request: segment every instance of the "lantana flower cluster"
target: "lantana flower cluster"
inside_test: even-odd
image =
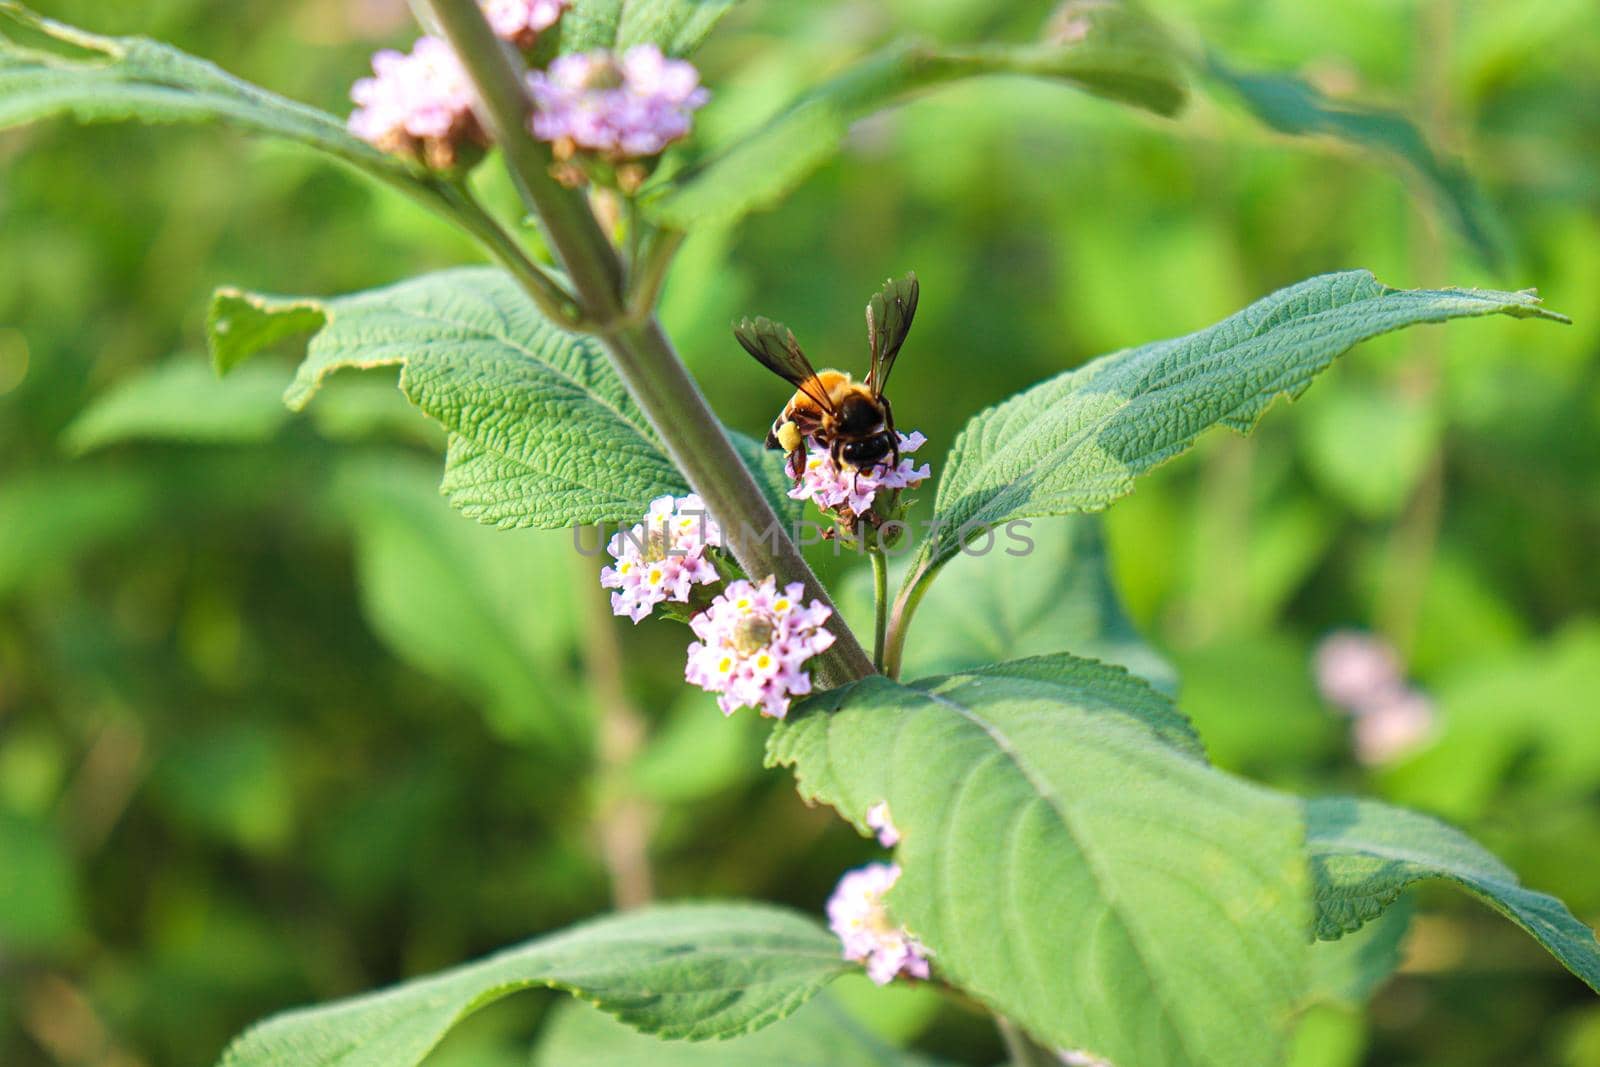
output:
[[[524,49],[531,48],[537,41],[540,34],[556,24],[570,5],[572,0],[480,0],[487,21],[497,36]]]
[[[780,591],[770,576],[758,585],[742,579],[731,583],[706,611],[693,617],[689,623],[698,640],[689,646],[685,679],[718,696],[719,707],[727,715],[741,707],[755,707],[763,715],[783,720],[793,697],[811,693],[812,684],[806,662],[832,645],[836,637],[823,626],[833,612],[819,600],[805,604],[803,583],[791,583]]]
[[[451,48],[444,40],[426,35],[418,40],[409,54],[391,50],[380,51],[371,60],[375,76],[357,81],[350,92],[357,106],[348,123],[351,133],[387,152],[411,156],[441,169],[456,166],[465,145],[487,145],[487,137],[472,113],[473,91],[471,81]]]
[[[892,467],[886,462],[864,470],[841,469],[833,460],[828,450],[809,438],[804,466],[795,474],[797,481],[787,494],[793,499],[814,501],[823,511],[836,514],[847,529],[853,529],[860,519],[873,515],[881,494],[919,486],[932,474],[929,464],[917,465],[909,456],[926,443],[926,437],[919,432],[899,434],[901,459]]]
[[[667,58],[655,44],[640,44],[619,55],[607,50],[565,55],[526,77],[533,104],[529,125],[533,135],[552,144],[560,163],[556,176],[576,184],[588,174],[572,161],[598,160],[610,166],[624,189],[641,181],[647,172],[644,163],[690,132],[693,113],[709,99],[695,67],[686,60]],[[408,53],[385,49],[373,57],[373,75],[355,83],[350,94],[357,107],[348,120],[351,132],[384,151],[406,155],[438,168],[458,167],[472,148],[487,147],[488,136],[471,111],[474,98],[471,80],[446,41],[424,35]],[[487,22],[499,37],[529,50],[562,18],[572,0],[480,0]]]
[[[613,164],[659,155],[669,145],[689,134],[693,114],[710,96],[701,85],[697,69],[685,60],[667,58],[655,44],[640,44],[619,55],[603,50],[565,55],[554,60],[547,70],[528,73],[528,87],[536,107],[530,120],[533,135],[554,145],[559,159],[584,151]]]
[[[616,590],[611,597],[612,613],[626,616],[636,623],[651,614],[656,607],[669,601],[688,604],[696,586],[713,585],[721,580],[710,551],[722,545],[722,532],[698,495],[692,494],[679,499],[668,495],[653,500],[643,521],[626,531],[620,530],[609,541],[608,550],[616,562],[601,571],[601,587]]]
[[[1387,643],[1372,634],[1347,630],[1328,635],[1318,646],[1314,664],[1318,688],[1325,700],[1353,718],[1353,740],[1357,761],[1369,766],[1387,764],[1415,750],[1430,738],[1436,727],[1436,713],[1432,702],[1425,694],[1406,683],[1398,653]]]
[[[805,601],[803,583],[791,583],[780,590],[771,576],[759,583],[737,578],[712,595],[724,579],[716,564],[724,535],[699,496],[693,494],[680,498],[665,495],[653,501],[643,521],[612,536],[607,547],[614,563],[601,569],[601,586],[612,590],[612,612],[638,623],[664,604],[684,604],[696,639],[688,647],[685,680],[717,695],[719,707],[727,715],[742,707],[756,708],[763,716],[784,719],[793,698],[812,692],[808,661],[831,646],[836,638],[825,627],[833,611],[819,600]]]
[[[870,979],[878,985],[885,985],[898,977],[927,979],[930,973],[929,952],[916,937],[893,920],[884,903],[884,898],[901,876],[898,864],[874,862],[846,873],[838,884],[826,907],[830,927],[841,941],[844,958],[863,963]]]

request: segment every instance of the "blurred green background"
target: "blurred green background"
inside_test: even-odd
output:
[[[424,972],[644,896],[751,895],[818,912],[839,872],[872,853],[842,822],[798,803],[785,773],[760,770],[761,725],[746,714],[726,722],[679,681],[681,630],[615,623],[568,533],[495,533],[454,516],[436,494],[440,442],[382,374],[343,381],[304,418],[276,409],[294,353],[246,367],[220,391],[199,355],[208,293],[226,283],[285,293],[338,293],[477,258],[472,247],[403,199],[304,153],[211,131],[53,125],[0,135],[0,943],[0,1064],[204,1065],[240,1027],[267,1012]],[[1371,792],[1439,814],[1464,827],[1592,924],[1600,919],[1600,139],[1600,11],[1591,0],[1205,0],[1156,8],[1242,66],[1299,72],[1332,93],[1401,107],[1479,177],[1509,242],[1506,266],[1487,269],[1402,169],[1367,152],[1266,134],[1230,101],[1201,95],[1176,121],[1147,118],[1051,86],[996,80],[941,93],[857,127],[847,150],[776,211],[689,240],[666,295],[666,322],[728,423],[759,434],[785,392],[732,345],[726,323],[750,311],[785,319],[820,363],[864,364],[860,307],[882,277],[915,268],[925,299],[893,391],[900,422],[929,434],[933,463],[971,412],[1098,353],[1202,327],[1276,287],[1327,270],[1365,265],[1391,285],[1533,286],[1577,324],[1563,329],[1487,320],[1369,342],[1246,439],[1216,432],[1113,509],[1107,520],[1118,585],[1136,621],[1182,675],[1182,699],[1219,764],[1299,792]],[[1460,896],[1425,888],[1402,970],[1365,1011],[1329,1003],[1307,1015],[1296,1065],[1600,1065],[1600,1006],[1510,924]],[[43,12],[97,31],[161,37],[259,83],[338,112],[371,51],[415,33],[399,0],[40,2]],[[1049,5],[978,0],[838,0],[817,5],[750,2],[707,45],[701,64],[721,99],[704,121],[726,133],[898,29],[956,40],[1030,36]],[[1354,761],[1346,722],[1318,698],[1309,667],[1315,641],[1336,627],[1370,628],[1393,642],[1440,715],[1430,743],[1378,768]],[[885,1031],[974,1064],[1000,1058],[985,1022],[922,991],[875,992],[855,981],[844,999]],[[489,1011],[438,1053],[440,1064],[522,1065],[544,1002],[523,996]],[[139,390],[194,396],[214,416],[173,442]],[[503,204],[506,187],[487,167],[478,180]]]

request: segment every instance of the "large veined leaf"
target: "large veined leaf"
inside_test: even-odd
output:
[[[317,149],[416,195],[439,191],[437,186],[400,159],[381,152],[349,133],[340,119],[235,78],[210,63],[144,37],[105,38],[41,17],[19,4],[0,0],[0,128],[65,114],[82,121],[223,122],[254,133],[283,138]],[[54,44],[55,51],[28,46],[30,38]]]
[[[1311,85],[1292,75],[1248,72],[1236,69],[1212,52],[1201,65],[1204,73],[1238,97],[1256,119],[1277,132],[1298,136],[1328,136],[1389,155],[1413,169],[1425,181],[1451,222],[1489,264],[1502,261],[1503,249],[1496,223],[1473,180],[1459,162],[1436,154],[1415,124],[1397,112],[1328,99]]]
[[[1185,93],[1177,59],[1162,37],[1148,33],[1117,33],[1114,26],[1073,45],[986,45],[947,48],[913,41],[896,44],[864,60],[814,89],[767,123],[693,165],[646,197],[647,208],[661,223],[684,229],[712,221],[726,223],[750,212],[772,206],[838,150],[853,122],[929,89],[971,77],[1002,74],[1024,75],[1056,81],[1167,115],[1181,107]]]
[[[908,581],[917,582],[984,528],[1021,518],[1100,510],[1131,490],[1136,477],[1187,449],[1202,431],[1219,423],[1247,432],[1278,395],[1297,396],[1338,356],[1362,340],[1408,326],[1492,314],[1566,320],[1542,308],[1534,293],[1478,290],[1396,290],[1380,284],[1369,271],[1352,271],[1316,277],[1279,291],[1200,332],[1111,354],[1045,381],[974,417],[955,441],[935,497],[938,532],[924,544]]]
[[[747,1036],[714,1043],[667,1042],[632,1030],[579,1003],[562,1004],[545,1027],[531,1067],[781,1067],[935,1067],[933,1059],[894,1048],[864,1028],[824,992],[788,1018]]]
[[[1457,883],[1521,927],[1592,988],[1600,993],[1600,946],[1594,931],[1574,917],[1559,899],[1523,887],[1512,870],[1464,834],[1428,816],[1374,801],[1328,797],[1307,802],[1308,839],[1313,871],[1318,937],[1337,938],[1378,917],[1411,883],[1426,879],[1444,879]]]
[[[697,1039],[739,1036],[786,1017],[845,969],[835,939],[811,920],[781,908],[738,904],[666,905],[608,917],[544,937],[474,963],[364,996],[276,1016],[246,1032],[223,1055],[219,1067],[408,1067],[417,1063],[465,1016],[516,991],[532,988],[560,988],[591,1001],[633,1027],[665,1037]]]
[[[689,491],[646,418],[628,394],[596,340],[555,327],[503,271],[469,267],[430,275],[383,289],[324,300],[274,297],[223,289],[215,298],[209,321],[213,354],[220,370],[234,366],[262,345],[309,326],[319,328],[285,397],[291,408],[304,408],[327,377],[340,369],[401,365],[400,388],[410,400],[450,432],[444,488],[454,504],[467,515],[500,527],[559,527],[591,522],[636,521],[654,496]],[[747,440],[739,442],[766,490],[781,510],[791,510],[780,457]]]
[[[863,830],[867,808],[886,799],[902,836],[895,855],[904,873],[887,901],[894,914],[929,946],[942,975],[1020,1024],[1045,1046],[1084,1048],[1115,1063],[1154,1067],[1273,1065],[1307,983],[1311,908],[1300,805],[1207,766],[1182,716],[1159,693],[1116,668],[1059,655],[901,685],[878,675],[813,699],[771,734],[769,762],[794,766],[802,796],[830,804]]]

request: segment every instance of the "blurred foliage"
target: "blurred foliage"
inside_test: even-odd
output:
[[[0,638],[0,1061],[8,1065],[206,1063],[243,1024],[272,1010],[445,966],[637,896],[749,895],[818,910],[838,872],[870,851],[844,823],[798,804],[785,774],[759,770],[760,723],[724,720],[677,679],[681,631],[613,622],[568,534],[494,533],[452,515],[435,493],[440,445],[382,373],[335,382],[320,410],[290,418],[272,400],[291,363],[263,361],[221,390],[195,370],[208,294],[218,285],[336,294],[475,259],[471,245],[408,201],[304,153],[207,131],[49,125],[0,136]],[[667,325],[729,425],[759,435],[784,394],[730,342],[728,321],[755,312],[784,318],[820,362],[865,365],[859,308],[881,278],[915,268],[926,298],[893,392],[901,423],[928,433],[932,461],[974,410],[1096,354],[1201,327],[1280,285],[1327,270],[1366,265],[1393,286],[1535,284],[1576,326],[1528,331],[1511,322],[1417,332],[1368,344],[1246,440],[1215,432],[1109,512],[1109,551],[1132,619],[1179,672],[1181,698],[1219,764],[1304,792],[1365,791],[1451,818],[1591,923],[1600,918],[1600,552],[1600,13],[1590,0],[1357,0],[1326,6],[1278,0],[1151,5],[1244,70],[1296,72],[1323,93],[1406,112],[1479,178],[1510,255],[1493,271],[1449,228],[1416,178],[1365,151],[1267,133],[1224,94],[1169,120],[1137,115],[1052,86],[995,79],[940,92],[852,128],[845,153],[810,177],[782,208],[689,239],[667,290]],[[1362,1014],[1333,998],[1306,1015],[1296,1064],[1600,1065],[1600,1013],[1577,981],[1481,905],[1423,887],[1401,970]],[[268,87],[339,112],[370,51],[414,33],[399,0],[256,2],[60,0],[37,7],[98,32],[158,36]],[[908,28],[937,40],[1026,39],[1048,14],[1037,0],[747,3],[703,51],[719,138],[770,114],[869,42]],[[1370,628],[1393,640],[1443,716],[1432,746],[1376,771],[1354,763],[1343,722],[1318,700],[1307,667],[1317,637],[1342,625]],[[980,1016],[921,995],[841,986],[837,999],[853,1017],[947,1059],[991,1063],[1000,1051]],[[440,1064],[525,1064],[537,997],[488,1010],[437,1054]],[[151,404],[215,390],[210,430],[174,441]],[[514,204],[504,179],[488,166],[474,180],[502,208]],[[649,834],[649,869],[627,863],[627,836]],[[853,566],[822,549],[817,562],[836,580]]]

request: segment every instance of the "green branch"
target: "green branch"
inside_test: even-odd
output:
[[[827,594],[738,455],[650,309],[630,310],[624,291],[622,262],[581,193],[564,187],[550,175],[551,153],[526,130],[527,104],[518,57],[494,36],[475,0],[428,0],[427,7],[462,61],[479,93],[481,121],[499,146],[524,199],[538,217],[548,243],[571,280],[584,321],[605,346],[621,378],[662,439],[667,451],[723,528],[734,557],[754,580],[774,575],[780,583],[801,581],[808,595],[832,606]],[[874,673],[871,660],[835,610],[828,624],[836,643],[818,658],[819,675],[826,684],[837,685]]]

